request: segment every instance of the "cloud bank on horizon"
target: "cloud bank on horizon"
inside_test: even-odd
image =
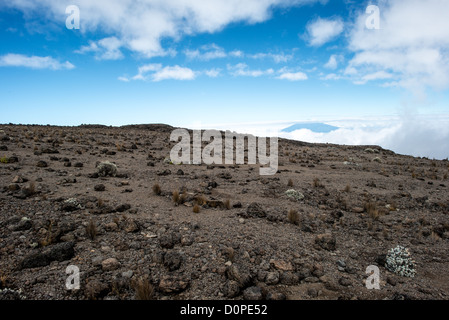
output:
[[[0,34],[4,40],[0,53],[0,80],[8,84],[1,89],[6,110],[0,118],[0,122],[33,122],[64,124],[75,122],[117,124],[144,122],[161,122],[188,127],[200,117],[202,122],[214,123],[218,119],[229,122],[237,117],[242,121],[279,121],[318,115],[363,117],[398,114],[404,104],[413,106],[400,124],[385,126],[374,135],[361,127],[318,135],[306,132],[296,133],[293,137],[322,142],[371,144],[376,141],[399,150],[404,146],[414,154],[426,154],[444,144],[449,136],[439,117],[430,122],[404,120],[419,117],[419,113],[447,114],[449,81],[449,2],[444,0],[380,0],[376,3],[339,0],[139,0],[58,1],[46,0],[12,0],[0,3]],[[66,30],[66,7],[76,5],[80,11],[80,30]],[[68,109],[80,112],[60,110],[61,97],[71,95],[68,88],[82,93],[65,104]],[[368,20],[377,18],[367,7],[374,3],[378,9],[378,28],[368,28]],[[116,117],[105,118],[104,109],[116,109]],[[415,141],[425,141],[417,149],[409,146]],[[33,92],[33,98],[26,99],[24,92]],[[132,104],[123,111],[120,103]],[[39,112],[26,105],[32,103]]]

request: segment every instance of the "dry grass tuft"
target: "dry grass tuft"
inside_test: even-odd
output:
[[[193,212],[195,213],[199,213],[200,211],[200,206],[197,204],[196,203],[193,207]]]
[[[324,186],[318,178],[314,178],[313,183],[313,187],[316,188],[323,188]]]
[[[140,278],[134,281],[134,285],[133,285],[135,292],[135,296],[136,300],[153,300],[154,298],[154,293],[155,291],[153,286],[150,282],[147,277],[140,277]]]
[[[197,195],[195,198],[195,203],[200,206],[202,206],[207,203],[207,199],[202,195]]]
[[[180,200],[180,194],[178,190],[174,190],[176,191],[173,191],[172,195],[172,199],[175,204],[179,204]]]
[[[231,204],[230,199],[226,199],[224,202],[224,205],[225,209],[230,210],[231,208]]]
[[[367,215],[374,220],[378,220],[380,218],[381,214],[381,213],[377,207],[376,203],[371,201],[367,201],[364,205],[364,207],[365,211],[369,214]]]
[[[299,220],[299,216],[297,211],[293,209],[291,209],[288,211],[287,218],[290,223],[297,224]]]
[[[160,186],[159,183],[155,183],[152,188],[154,194],[156,195],[160,195],[162,191]]]
[[[96,237],[98,233],[98,231],[96,227],[96,225],[93,220],[90,220],[87,226],[86,227],[86,233],[89,239],[94,240],[95,240]]]

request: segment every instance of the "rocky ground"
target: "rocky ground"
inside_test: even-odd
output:
[[[279,140],[279,170],[275,176],[259,176],[258,165],[173,165],[168,158],[173,144],[169,138],[173,128],[163,125],[126,126],[118,128],[98,126],[65,127],[0,125],[0,299],[276,299],[449,299],[449,203],[448,182],[449,162],[403,156],[375,146],[340,146]],[[408,249],[412,261],[407,267],[417,273],[411,278],[390,268],[388,251],[399,245]],[[380,290],[368,290],[365,285],[369,265],[379,266],[380,274]],[[76,266],[80,272],[80,289],[67,290],[67,266]],[[101,163],[107,161],[114,164],[103,168]]]

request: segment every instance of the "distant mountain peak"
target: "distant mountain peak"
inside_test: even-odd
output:
[[[297,123],[280,131],[285,132],[292,132],[297,130],[306,129],[313,131],[311,132],[320,133],[328,133],[336,130],[340,128],[338,127],[337,127],[323,123]]]

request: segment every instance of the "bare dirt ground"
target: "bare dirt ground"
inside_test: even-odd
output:
[[[449,162],[399,155],[376,146],[344,146],[305,143],[279,139],[279,170],[275,176],[259,176],[259,165],[173,165],[167,160],[174,142],[170,142],[172,127],[161,125],[114,127],[93,126],[67,127],[0,125],[0,299],[207,299],[319,299],[449,299],[449,203],[448,182]],[[416,270],[415,277],[404,277],[385,268],[385,254],[398,245],[408,248]],[[380,269],[380,290],[370,290],[365,287],[366,268],[372,264]],[[80,271],[80,289],[68,291],[66,267],[75,265]],[[117,166],[117,174],[102,176],[96,165],[106,160]],[[286,190],[298,190],[304,197],[298,200],[288,197]]]

